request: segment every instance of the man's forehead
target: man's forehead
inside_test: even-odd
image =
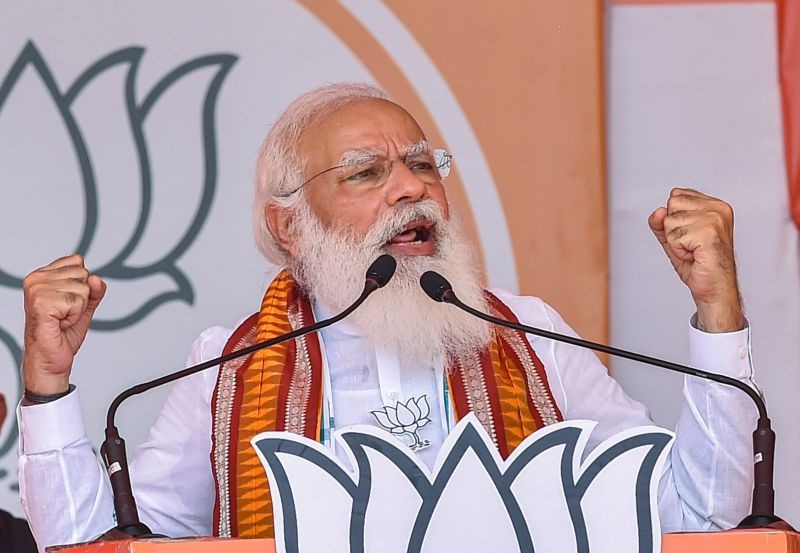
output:
[[[304,132],[300,140],[301,148],[313,165],[332,165],[338,163],[346,152],[372,152],[379,155],[406,155],[401,150],[426,138],[418,124],[409,113],[400,106],[387,100],[369,99],[351,103],[340,108],[323,119],[315,122]]]

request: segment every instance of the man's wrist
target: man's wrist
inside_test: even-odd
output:
[[[76,388],[74,384],[69,384],[66,391],[54,394],[42,395],[33,392],[25,388],[22,403],[23,406],[38,405],[49,403],[62,398],[73,392]]]
[[[712,333],[718,333],[735,332],[746,328],[746,320],[740,302],[732,302],[708,304],[697,303],[697,328],[703,332]]]
[[[70,391],[69,375],[42,375],[32,376],[26,373],[23,367],[24,383],[25,390],[30,392],[35,395],[44,396],[58,395],[59,394],[64,395]]]
[[[712,334],[717,334],[725,332],[737,332],[743,329],[747,326],[746,320],[743,312],[735,313],[727,312],[701,313],[699,309],[697,312],[697,329]]]
[[[22,406],[19,410],[20,444],[23,455],[31,455],[62,450],[86,438],[79,399],[80,390],[76,389],[70,393],[56,401],[45,404],[26,404],[24,396]]]

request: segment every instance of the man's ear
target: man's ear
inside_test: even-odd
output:
[[[296,257],[296,238],[291,231],[291,223],[294,215],[292,210],[280,206],[273,202],[269,202],[265,207],[264,213],[268,230],[280,247],[292,257]]]

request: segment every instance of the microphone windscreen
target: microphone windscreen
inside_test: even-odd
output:
[[[397,262],[390,254],[382,254],[369,267],[366,274],[366,279],[371,279],[377,284],[379,288],[385,286],[391,279],[395,273]]]
[[[427,295],[437,302],[442,302],[444,294],[449,291],[452,291],[452,285],[441,275],[433,271],[427,271],[420,276],[420,284]]]

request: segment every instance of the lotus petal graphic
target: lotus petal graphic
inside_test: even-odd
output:
[[[0,327],[0,393],[5,394],[6,401],[9,408],[8,419],[0,436],[0,459],[7,455],[16,453],[15,446],[18,434],[18,429],[16,416],[13,410],[13,406],[22,395],[22,386],[19,369],[22,359],[22,349],[11,334]],[[18,491],[16,472],[7,468],[0,468],[0,481],[14,493]],[[14,374],[10,379],[5,378],[6,374]]]
[[[57,243],[61,253],[72,250],[88,257],[95,273],[113,282],[112,315],[105,308],[92,324],[94,329],[109,330],[124,328],[142,319],[162,304],[176,300],[192,304],[194,297],[192,284],[176,263],[195,240],[209,213],[217,184],[217,156],[215,118],[216,103],[223,82],[237,58],[230,54],[207,55],[182,63],[157,80],[143,93],[147,78],[141,77],[145,48],[127,47],[96,60],[63,89],[33,41],[27,43],[0,84],[0,151],[0,178],[15,184],[4,196],[16,192],[34,205],[15,205],[13,214],[24,225],[25,248],[6,240],[7,255],[0,255],[0,285],[21,289],[22,277],[31,269],[30,265],[13,267],[20,249],[51,251]],[[171,193],[185,199],[177,204],[187,212],[159,210],[159,199]],[[175,151],[189,151],[196,145],[193,163],[171,160]],[[51,219],[42,221],[38,216],[41,202],[48,203]],[[27,146],[40,150],[32,157],[21,150]],[[148,145],[160,137],[156,152]]]
[[[0,327],[0,344],[4,345],[8,351],[13,362],[13,367],[20,367],[22,360],[22,349],[16,342],[12,335]],[[6,438],[0,443],[0,459],[12,449],[17,437],[17,427],[16,416],[9,414],[11,425],[6,434]],[[17,399],[21,397],[22,393],[22,385],[19,379],[19,370],[14,370],[17,380],[14,395],[10,397],[6,397],[8,405],[14,405]]]
[[[393,434],[406,434],[412,437],[414,441],[410,446],[413,451],[430,446],[430,441],[420,439],[418,431],[431,422],[429,418],[430,410],[426,395],[422,395],[418,398],[411,398],[404,403],[396,402],[396,407],[385,406],[380,410],[370,411],[382,427],[388,430]]]
[[[406,552],[460,551],[464,553],[490,551],[605,553],[653,553],[660,550],[660,529],[657,507],[657,484],[674,435],[656,427],[632,428],[607,439],[581,460],[596,422],[569,421],[548,426],[525,439],[505,461],[473,414],[461,420],[445,441],[432,472],[411,451],[390,434],[376,427],[358,426],[336,432],[336,440],[349,457],[351,471],[329,449],[304,437],[284,432],[264,432],[251,440],[269,477],[275,515],[277,548],[280,553],[301,551]]]

